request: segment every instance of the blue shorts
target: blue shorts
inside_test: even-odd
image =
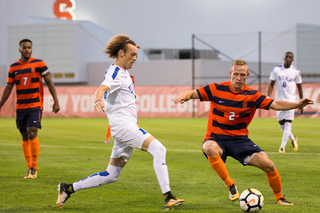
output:
[[[17,112],[16,115],[16,123],[17,127],[20,131],[21,132],[27,132],[27,128],[30,127],[36,127],[40,129],[41,129],[41,125],[42,111],[40,110],[33,110],[31,111],[21,112]]]
[[[229,140],[223,140],[209,139],[203,142],[203,144],[207,142],[208,140],[212,140],[216,142],[222,150],[222,154],[221,157],[224,162],[226,161],[228,155],[239,161],[239,162],[244,165],[248,165],[243,161],[246,157],[259,152],[263,151],[261,148],[248,138],[240,138],[242,139],[235,138],[237,139]],[[205,153],[203,154],[207,157]]]

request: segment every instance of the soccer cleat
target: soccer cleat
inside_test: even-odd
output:
[[[231,184],[233,185],[229,186],[229,196],[230,200],[234,201],[238,199],[239,199],[239,194],[237,188],[235,184]]]
[[[165,205],[163,206],[165,206],[165,210],[170,210],[179,205],[185,202],[185,200],[184,199],[172,198],[172,199],[167,200],[169,201],[165,201]]]
[[[111,144],[111,143],[110,139],[106,140],[105,141],[106,144]]]
[[[275,202],[282,205],[295,205],[293,203],[287,200],[283,197],[281,198],[280,199]]]
[[[298,139],[296,136],[295,138],[292,142],[293,149],[294,151],[298,151],[298,144],[297,143]]]
[[[31,167],[30,172],[29,178],[32,179],[36,179],[37,177],[37,169],[36,171],[33,167],[32,169]]]
[[[62,209],[63,208],[63,204],[67,201],[70,196],[71,193],[73,193],[72,186],[71,184],[63,183],[59,183],[58,188],[58,198],[56,203],[58,207],[58,208]]]
[[[23,178],[25,179],[29,179],[31,173],[31,169],[29,169],[27,175]]]
[[[279,153],[285,153],[285,149],[283,148],[279,148]]]

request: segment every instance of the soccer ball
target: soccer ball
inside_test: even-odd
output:
[[[240,207],[245,211],[248,212],[257,212],[261,210],[263,206],[264,202],[264,198],[260,191],[259,191],[256,189],[251,188],[244,190],[241,194],[239,200]]]

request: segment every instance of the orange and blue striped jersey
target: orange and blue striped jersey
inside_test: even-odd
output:
[[[43,60],[31,57],[27,62],[21,62],[21,59],[18,61],[12,64],[9,68],[7,82],[9,84],[15,84],[16,86],[17,101],[16,102],[16,111],[19,112],[32,110],[36,110],[38,109],[43,110],[43,87],[42,78],[50,74],[47,66]]]
[[[251,88],[245,85],[240,92],[233,92],[230,81],[228,82],[210,84],[196,90],[199,96],[200,101],[211,101],[206,135],[205,139],[229,140],[237,138],[239,139],[248,137],[248,130],[247,128],[253,117],[257,108],[267,109],[268,110],[273,101],[273,100],[263,95],[257,90]]]

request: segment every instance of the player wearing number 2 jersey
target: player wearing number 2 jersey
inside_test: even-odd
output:
[[[136,97],[132,81],[128,70],[132,68],[133,64],[137,59],[137,49],[141,47],[133,41],[126,35],[115,35],[109,42],[106,47],[105,53],[109,55],[109,58],[116,59],[114,63],[108,68],[105,74],[104,80],[95,93],[95,112],[106,112],[109,120],[112,135],[114,140],[114,144],[109,162],[106,171],[99,172],[72,184],[61,183],[57,186],[59,190],[57,204],[59,208],[62,208],[65,202],[70,196],[70,194],[80,190],[96,187],[116,181],[121,173],[124,167],[129,160],[132,154],[134,148],[149,152],[153,157],[153,165],[161,191],[164,196],[165,208],[170,209],[183,203],[184,199],[178,199],[173,196],[170,188],[168,171],[166,163],[166,148],[155,138],[145,130],[138,127],[137,120]]]
[[[43,106],[43,87],[42,78],[45,81],[53,98],[54,102],[52,111],[56,113],[58,112],[60,108],[55,88],[50,76],[50,71],[43,60],[31,57],[32,51],[32,42],[28,39],[24,39],[19,42],[20,47],[19,50],[21,54],[21,58],[10,66],[7,81],[7,85],[4,90],[0,103],[0,110],[10,95],[14,85],[16,85],[16,92],[17,96],[16,107],[16,124],[22,136],[22,146],[24,155],[28,168],[28,174],[23,178],[30,178],[32,179],[37,178],[37,167],[40,144],[37,136],[38,128],[41,128],[41,121]]]
[[[296,86],[297,86],[300,99],[304,98],[303,97],[302,85],[301,72],[295,67],[291,65],[294,59],[293,53],[287,52],[284,57],[284,64],[282,65],[276,66],[273,70],[270,75],[270,82],[267,95],[270,96],[272,92],[275,82],[276,82],[275,100],[282,100],[292,102],[296,102]],[[290,110],[284,111],[276,111],[277,118],[281,129],[283,133],[282,140],[279,150],[279,153],[284,153],[287,142],[289,138],[291,139],[294,151],[298,151],[298,144],[297,142],[298,138],[293,135],[291,131],[292,123],[294,119],[294,109]],[[300,112],[301,114],[303,110],[301,108]]]
[[[222,83],[210,84],[202,88],[197,89],[184,92],[175,98],[174,103],[183,103],[191,99],[200,99],[200,101],[210,101],[211,103],[207,128],[207,132],[202,146],[202,150],[209,162],[211,166],[225,183],[229,189],[229,199],[234,200],[239,199],[239,194],[235,182],[231,179],[226,167],[225,163],[227,156],[231,156],[244,165],[249,165],[257,167],[265,172],[269,183],[273,191],[277,203],[284,205],[294,205],[283,197],[280,176],[275,166],[265,153],[253,142],[248,137],[248,126],[252,119],[257,108],[279,110],[285,110],[297,108],[302,108],[307,105],[314,103],[309,99],[303,99],[296,103],[281,101],[275,101],[263,95],[258,91],[250,88],[244,84],[249,75],[247,62],[241,60],[237,60],[232,63],[230,73],[231,81]]]

